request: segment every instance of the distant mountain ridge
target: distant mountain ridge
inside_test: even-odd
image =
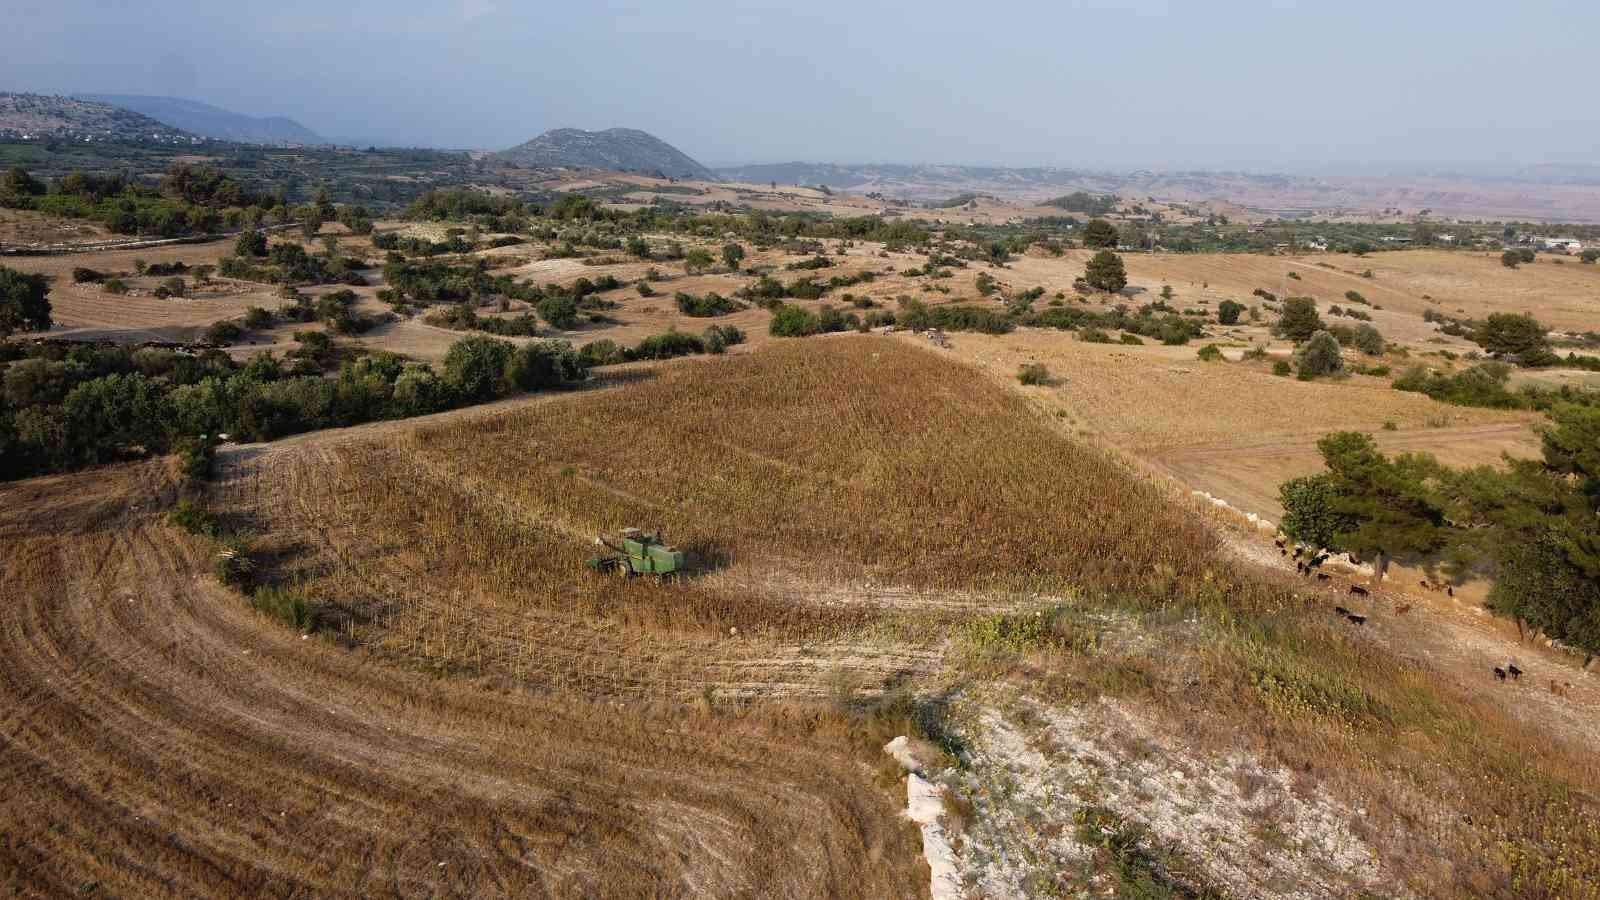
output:
[[[61,96],[0,92],[0,137],[11,139],[45,139],[172,144],[204,144],[205,138],[131,110],[101,102]]]
[[[129,110],[186,131],[212,139],[242,143],[303,145],[322,145],[330,142],[291,118],[283,117],[252,117],[200,102],[179,98],[137,95],[80,94],[82,99],[103,103]]]
[[[646,132],[634,129],[618,128],[592,132],[579,129],[564,128],[548,131],[525,143],[494,155],[497,160],[535,167],[589,168],[661,174],[673,178],[696,180],[717,180],[712,171],[671,145]]]

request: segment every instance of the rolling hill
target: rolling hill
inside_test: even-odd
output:
[[[14,139],[48,138],[81,141],[105,141],[174,144],[204,143],[205,138],[130,110],[102,102],[58,96],[20,93],[0,93],[0,137]]]
[[[327,140],[292,119],[283,117],[251,117],[200,102],[177,98],[135,95],[98,95],[83,95],[83,99],[116,106],[207,138],[244,143],[310,145],[328,144]]]
[[[623,127],[594,132],[575,129],[557,129],[549,131],[525,143],[494,155],[499,160],[526,166],[601,169],[653,173],[675,178],[698,180],[718,180],[709,169],[669,144],[643,131]]]

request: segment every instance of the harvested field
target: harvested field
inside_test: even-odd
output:
[[[1,819],[7,835],[0,870],[15,891],[42,895],[233,896],[284,891],[331,896],[425,893],[436,896],[914,895],[925,879],[914,838],[835,718],[803,707],[698,713],[594,703],[577,694],[541,695],[398,670],[272,624],[205,576],[205,553],[160,521],[159,510],[173,489],[163,464],[153,463],[4,487],[0,597],[6,611],[0,656]]]

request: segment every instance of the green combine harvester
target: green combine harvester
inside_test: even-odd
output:
[[[589,559],[586,564],[592,570],[626,576],[641,575],[669,576],[680,573],[685,568],[685,556],[683,552],[664,543],[659,533],[648,534],[637,528],[629,527],[620,532],[620,544],[609,541],[603,536],[597,536],[594,543],[614,551],[615,555],[600,556]]]

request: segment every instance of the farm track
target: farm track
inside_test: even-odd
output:
[[[204,575],[205,553],[148,512],[128,505],[119,514],[59,520],[51,533],[7,542],[0,563],[4,623],[0,646],[0,821],[7,823],[0,870],[13,889],[35,895],[96,890],[117,896],[180,896],[273,893],[361,896],[377,894],[456,896],[898,895],[920,881],[914,849],[891,804],[868,788],[861,764],[826,741],[798,737],[805,725],[762,714],[659,717],[643,707],[497,690],[465,680],[432,678],[394,668],[269,623]],[[153,465],[133,468],[146,493],[165,490]],[[80,480],[131,477],[122,467],[78,476]]]

